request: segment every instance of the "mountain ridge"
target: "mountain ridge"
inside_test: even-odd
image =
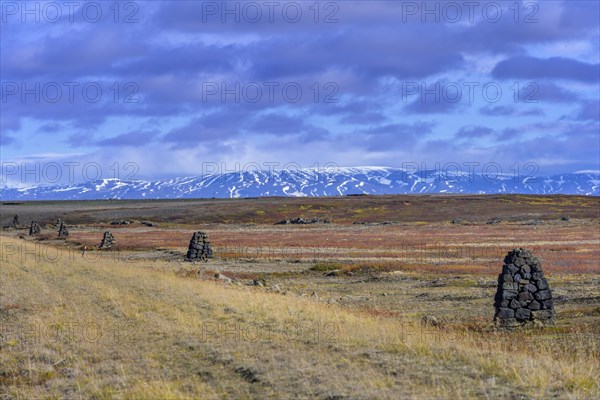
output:
[[[507,174],[486,175],[428,170],[413,172],[401,168],[383,167],[344,167],[320,170],[308,168],[304,169],[259,171],[243,171],[156,180],[125,180],[114,178],[63,185],[51,185],[0,189],[0,200],[84,200],[107,199],[166,199],[189,198],[232,198],[284,196],[296,197],[317,196],[335,196],[355,194],[464,194],[570,194],[596,196],[600,195],[600,171],[586,170],[548,176],[518,176]]]

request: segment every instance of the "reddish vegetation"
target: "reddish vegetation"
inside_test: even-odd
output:
[[[574,224],[510,225],[456,225],[439,223],[426,225],[350,226],[323,225],[319,226],[262,226],[250,227],[217,225],[203,227],[209,234],[217,257],[226,259],[297,260],[340,260],[348,263],[350,269],[365,266],[382,270],[414,270],[436,272],[488,273],[497,270],[499,261],[513,247],[528,247],[543,260],[544,268],[550,271],[571,272],[600,272],[600,235],[595,224],[583,225]],[[117,242],[116,250],[142,250],[175,249],[183,253],[194,230],[180,229],[155,229],[119,228],[113,230]],[[99,244],[102,234],[101,230],[72,231],[69,241],[95,246]]]

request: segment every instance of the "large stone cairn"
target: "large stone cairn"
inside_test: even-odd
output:
[[[191,240],[189,245],[187,254],[186,259],[190,261],[202,260],[205,261],[212,257],[212,250],[210,242],[207,234],[203,232],[199,231],[194,233]]]
[[[66,238],[69,236],[69,232],[67,226],[61,220],[59,227],[58,234],[58,238]]]
[[[36,236],[40,234],[41,232],[41,226],[36,222],[38,221],[32,221],[30,227],[29,232],[29,236]]]
[[[498,287],[495,298],[495,307],[496,311],[494,320],[499,327],[515,327],[532,321],[536,323],[554,323],[554,312],[552,294],[547,281],[544,276],[540,260],[527,249],[519,248],[509,252],[505,258],[502,272],[498,279]]]
[[[99,247],[99,249],[103,250],[106,249],[111,249],[114,244],[115,244],[115,240],[114,237],[110,231],[105,231]]]

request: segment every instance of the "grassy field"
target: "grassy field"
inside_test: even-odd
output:
[[[382,398],[561,398],[592,399],[600,397],[600,202],[599,198],[510,196],[385,196],[374,198],[215,200],[180,202],[119,202],[37,203],[2,207],[3,225],[17,213],[24,224],[34,217],[47,224],[59,217],[69,223],[69,240],[59,240],[50,226],[35,240],[22,229],[4,231],[0,237],[0,399],[63,398],[83,399],[142,398],[307,398],[329,399]],[[516,246],[530,247],[541,259],[555,298],[557,325],[509,332],[495,330],[492,323],[495,284],[505,252]],[[216,259],[196,264],[181,261],[192,232],[200,229],[210,234]],[[274,226],[278,219],[298,216],[331,218],[335,223],[304,226]],[[118,244],[114,251],[80,253],[82,246],[97,246],[106,228],[114,232]],[[110,226],[112,218],[158,221],[157,228],[134,223],[126,226]],[[200,204],[208,204],[214,219],[185,221],[192,213],[207,214]],[[293,211],[270,213],[273,205]],[[423,324],[423,317],[435,317],[435,324]],[[228,277],[215,279],[216,272]]]

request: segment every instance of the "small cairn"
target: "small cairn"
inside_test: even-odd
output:
[[[29,236],[36,236],[40,234],[41,232],[41,227],[37,221],[32,221],[30,227],[29,232]]]
[[[114,244],[115,244],[115,240],[114,237],[110,231],[105,231],[99,247],[102,250],[111,249]]]
[[[13,220],[11,226],[11,227],[16,228],[20,225],[19,222],[19,220],[18,215],[14,215]]]
[[[62,238],[65,239],[69,236],[69,232],[67,226],[61,220],[58,232],[58,238]]]
[[[194,261],[198,260],[207,261],[209,260],[207,259],[212,257],[212,251],[211,244],[209,240],[208,235],[204,232],[199,231],[194,233],[190,241],[186,258],[189,261]]]
[[[495,298],[495,314],[494,321],[498,327],[507,328],[516,327],[527,323],[544,324],[553,324],[555,315],[553,305],[552,293],[543,272],[540,260],[528,250],[523,248],[517,248],[509,252],[505,258],[502,272],[498,278],[498,286]]]

